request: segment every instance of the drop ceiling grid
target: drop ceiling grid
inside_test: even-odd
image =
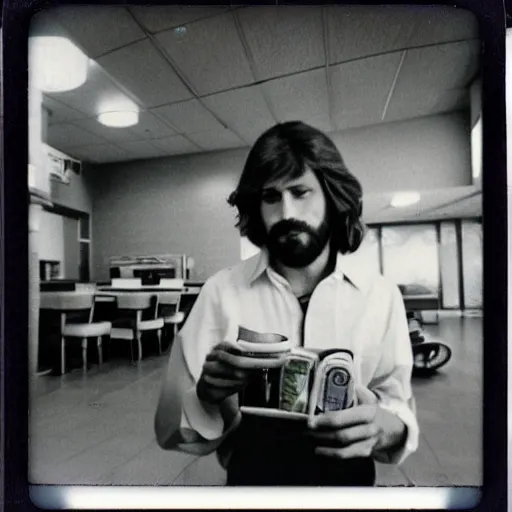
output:
[[[88,146],[69,147],[66,153],[75,158],[76,158],[97,163],[104,163],[118,161],[124,161],[137,158],[133,154],[112,144],[104,143]]]
[[[170,155],[186,153],[194,153],[199,152],[201,148],[187,137],[183,135],[176,135],[170,137],[160,138],[151,140],[151,143],[158,148],[163,150]]]
[[[143,27],[150,33],[155,34],[172,28],[185,27],[189,24],[203,19],[219,15],[230,9],[230,7],[220,6],[204,6],[200,7],[182,6],[151,6],[130,6],[128,9]]]
[[[230,130],[228,129],[223,129],[219,130],[211,130],[190,134],[189,138],[195,142],[195,144],[205,151],[213,151],[223,149],[231,149],[246,146],[246,143]]]
[[[334,92],[333,96],[332,113],[336,129],[341,130],[347,128],[380,123],[383,112],[401,57],[397,52],[370,58],[350,62],[330,67],[332,88]]]
[[[207,130],[223,129],[222,124],[212,115],[208,109],[204,108],[197,98],[186,101],[155,108],[150,111],[165,119],[175,126],[178,133],[187,134],[199,132]]]
[[[119,49],[145,38],[145,34],[134,21],[129,13],[124,7],[106,6],[62,6],[55,10],[57,16],[61,23],[65,26],[69,33],[79,46],[81,46],[89,57],[95,59],[114,50]]]
[[[247,143],[252,144],[261,133],[275,124],[274,118],[269,110],[258,85],[255,85],[250,87],[242,88],[209,96],[203,99],[208,108],[214,112],[221,120]]]
[[[322,33],[322,15],[321,8],[308,6],[253,6],[236,12],[249,47],[254,58],[255,64],[259,77],[264,80],[299,71],[303,71],[324,65],[325,61]]]
[[[148,108],[191,98],[192,94],[169,64],[154,46],[150,40],[146,38],[142,41],[137,42],[108,54],[98,59],[98,63],[116,80],[124,84],[126,88],[142,101],[143,105]]]
[[[280,122],[295,120],[303,120],[306,122],[311,119],[323,119],[323,123],[329,123],[329,106],[326,75],[324,67],[320,69],[265,82],[261,87],[274,106],[277,119]]]
[[[63,104],[87,115],[87,117],[95,117],[101,110],[104,101],[110,103],[113,101],[124,103],[133,101],[118,87],[103,68],[95,62],[91,62],[89,66],[88,80],[77,89],[70,91],[55,93],[45,93],[48,97],[58,101]]]
[[[185,132],[193,133],[199,131],[210,129],[211,130],[214,125],[216,129],[223,130],[226,128],[221,120],[216,117],[215,113],[208,109],[202,100],[199,94],[184,71],[179,66],[155,35],[146,32],[147,36],[151,42],[170,66],[174,70],[185,86],[191,93],[195,99],[191,101],[196,103],[195,108],[195,117],[206,122],[209,126],[191,126],[186,130],[180,127],[183,123],[183,119],[189,120],[189,116],[180,116],[178,119],[172,112],[183,108],[178,106],[174,109],[174,105],[179,105],[182,103],[191,103],[186,100],[161,106],[153,110],[154,115],[171,125],[178,132],[183,134],[192,146],[197,146],[192,139],[187,136]],[[235,134],[237,138],[241,137]],[[142,27],[145,32],[146,28]]]
[[[105,143],[106,140],[85,130],[71,124],[60,124],[52,127],[52,129],[47,131],[47,144],[57,149],[62,148],[64,149],[75,146],[81,146]]]
[[[231,12],[227,12],[218,16],[209,18],[190,24],[184,37],[178,39],[173,30],[158,33],[155,38],[162,46],[165,51],[189,79],[195,91],[201,96],[214,93],[235,86],[247,85],[253,83],[253,77],[234,23]]]
[[[237,34],[245,61],[250,72],[251,77],[247,84],[243,85],[228,84],[229,89],[203,95],[199,92],[189,92],[187,97],[157,105],[157,107],[183,103],[193,100],[199,101],[203,109],[217,119],[215,126],[223,135],[213,134],[211,125],[206,130],[204,125],[190,126],[190,132],[201,133],[201,137],[196,137],[197,141],[202,137],[204,146],[210,148],[216,136],[221,146],[239,137],[246,143],[254,141],[257,132],[261,133],[264,129],[277,120],[288,118],[288,113],[293,107],[288,105],[292,88],[288,85],[294,82],[290,75],[295,76],[295,82],[299,84],[303,76],[301,72],[287,71],[278,78],[269,80],[261,79],[258,66],[264,68],[266,63],[258,62],[254,55],[252,46],[246,41],[248,52],[244,51],[242,37],[246,36],[245,29],[241,23]],[[397,87],[390,96],[389,110],[385,120],[392,120],[409,117],[413,115],[425,115],[448,110],[454,108],[460,108],[467,105],[467,96],[464,90],[464,77],[472,75],[471,69],[477,69],[478,65],[473,63],[475,55],[478,56],[478,40],[473,41],[473,48],[469,48],[466,42],[461,44],[459,53],[462,57],[453,58],[449,57],[449,50],[437,48],[437,44],[431,45],[432,39],[442,41],[441,46],[450,45],[446,39],[475,37],[473,26],[463,28],[459,26],[453,27],[445,19],[445,25],[448,35],[443,35],[443,30],[439,29],[431,39],[427,38],[429,32],[425,30],[414,40],[414,44],[430,45],[424,49],[430,51],[435,55],[444,53],[449,66],[451,61],[468,59],[466,63],[469,67],[465,74],[460,71],[460,65],[451,66],[459,70],[459,76],[456,70],[447,67],[443,64],[441,69],[431,76],[430,80],[432,87],[439,88],[439,83],[446,87],[452,83],[452,88],[438,92],[437,96],[430,90],[425,90],[422,99],[418,100],[418,94],[414,97],[414,92],[418,92],[420,88],[416,87],[409,99],[401,89],[401,84],[404,79],[403,70],[400,71]],[[45,106],[52,108],[50,104],[54,100],[53,109],[56,113],[54,120],[50,120],[49,132],[53,131],[53,127],[63,123],[74,125],[94,135],[99,135],[101,141],[106,140],[116,144],[116,135],[112,138],[99,125],[96,130],[90,119],[97,114],[90,106],[84,106],[86,98],[90,93],[85,88],[74,98],[57,95],[48,96]],[[168,119],[151,107],[147,114],[155,116],[160,127],[148,133],[138,127],[134,130],[141,140],[165,139],[165,136],[172,137],[176,132],[183,131]],[[142,109],[141,114],[148,105],[145,100],[140,98],[125,81],[121,80],[105,67],[103,74],[108,77],[110,84],[105,87],[96,82],[97,88],[102,91],[108,90],[112,93],[121,94],[126,92],[137,100]],[[217,28],[217,33],[224,25],[218,19],[232,19],[233,15],[248,18],[244,13],[256,9],[252,7],[238,7],[236,11],[217,13],[194,20],[186,25],[192,28],[196,25],[203,26],[213,23]],[[318,109],[313,103],[324,103],[323,86],[315,92],[316,96],[313,100],[306,102],[296,99],[302,112],[300,116],[304,120],[311,115],[315,122],[323,127],[327,125],[324,114],[315,113]],[[340,126],[335,127],[339,129],[350,126],[353,112],[346,112],[346,103],[350,103],[350,98],[342,92],[344,87],[333,87],[334,98],[332,111],[339,110],[342,103],[343,114]],[[150,34],[144,31],[148,28],[142,25],[141,31],[145,34],[145,38],[105,54],[104,58],[108,61],[108,56],[115,54],[125,48],[131,49],[134,45],[148,45],[158,51]],[[373,122],[373,114],[366,114],[362,111],[361,118],[355,115],[354,122],[356,126]],[[324,59],[320,66],[313,68],[319,70],[326,69],[326,64],[334,59],[330,57],[331,50],[327,45],[323,50]],[[365,55],[343,63],[359,62],[361,66],[369,63],[368,57]],[[334,19],[330,11],[336,7],[330,6],[324,8],[330,12],[324,19],[330,28]],[[166,59],[160,55],[166,70],[172,69],[173,58]],[[365,86],[366,89],[372,89],[374,80],[370,77]],[[382,113],[382,102],[374,101],[375,105],[366,105],[376,111],[378,102]],[[336,86],[342,85],[349,77],[338,76],[339,82]],[[187,83],[183,84],[183,79],[176,73],[178,83],[186,89]],[[234,112],[233,105],[229,105],[230,100],[235,101],[239,112]],[[149,93],[153,93],[151,80],[146,86]],[[306,90],[309,85],[307,80],[299,86]],[[400,100],[409,104],[404,107],[398,109]],[[132,67],[140,74],[140,67],[131,62]],[[371,96],[365,93],[360,93],[366,102]],[[260,114],[264,117],[260,122],[255,122],[256,116]],[[126,66],[130,64],[131,51],[126,58]],[[120,139],[131,139],[131,135],[125,138],[125,134],[118,135]],[[332,38],[330,32],[326,40],[330,46]],[[335,73],[336,68],[333,64],[330,69],[330,73]],[[194,147],[198,146],[189,138],[188,143]],[[137,84],[141,77],[136,75],[133,79]],[[219,50],[227,43],[223,40],[219,45]],[[135,19],[132,6],[128,11]],[[199,76],[205,76],[201,70],[196,71]],[[412,109],[413,100],[417,102],[416,108]],[[225,129],[235,133],[232,137]],[[419,70],[413,67],[412,75]],[[340,111],[334,116],[340,119]],[[170,30],[165,30],[156,35],[160,35]],[[261,48],[256,48],[256,53],[261,52]],[[386,51],[382,56],[388,55],[390,51]],[[326,74],[326,79],[331,78],[330,74]],[[436,79],[439,75],[443,76],[441,80]],[[170,87],[166,84],[166,94]],[[251,72],[251,63],[253,69],[257,73]],[[259,38],[261,33],[256,29]],[[426,69],[419,69],[423,73]],[[207,138],[210,132],[212,137]],[[182,55],[187,56],[187,51]],[[317,91],[322,90],[320,95]],[[336,47],[335,52],[340,49]],[[177,25],[182,26],[183,22]],[[237,33],[235,24],[235,34]]]

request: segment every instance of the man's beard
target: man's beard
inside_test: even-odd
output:
[[[324,220],[318,228],[314,228],[302,221],[292,219],[288,219],[279,222],[272,227],[268,233],[266,245],[270,256],[286,266],[293,268],[302,268],[307,266],[314,262],[320,255],[329,241],[330,233],[328,223]]]

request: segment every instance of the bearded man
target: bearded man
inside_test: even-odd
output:
[[[251,149],[237,187],[227,201],[238,210],[239,232],[261,249],[260,253],[230,268],[220,271],[206,282],[186,322],[174,342],[163,384],[155,420],[156,439],[163,449],[176,449],[196,454],[208,454],[215,450],[227,472],[227,485],[307,485],[370,486],[375,484],[375,461],[398,464],[417,448],[419,433],[411,387],[412,355],[404,306],[398,287],[379,275],[372,275],[363,268],[358,250],[365,235],[362,213],[362,188],[357,179],[350,173],[333,141],[320,131],[301,122],[287,122],[275,126],[262,134]],[[251,373],[229,349],[237,338],[239,325],[259,332],[278,333],[291,340],[294,346],[315,349],[348,349],[353,355],[357,404],[349,409],[318,414],[306,423],[241,414],[238,399]]]

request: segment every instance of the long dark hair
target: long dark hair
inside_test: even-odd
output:
[[[331,139],[322,132],[300,121],[292,121],[275,125],[260,136],[250,151],[236,190],[228,197],[228,203],[238,209],[237,225],[242,236],[247,236],[254,245],[261,247],[266,243],[266,231],[262,221],[260,211],[263,186],[270,180],[295,179],[301,176],[307,168],[311,169],[319,180],[326,198],[328,221],[331,228],[332,241],[336,249],[342,253],[354,252],[360,245],[365,233],[365,227],[361,219],[362,209],[362,188],[357,178],[349,172],[340,153]]]

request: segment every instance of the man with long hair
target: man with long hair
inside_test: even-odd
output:
[[[375,484],[375,460],[398,465],[417,447],[419,434],[411,388],[412,357],[404,305],[398,288],[382,276],[369,274],[362,266],[358,250],[365,235],[362,213],[362,188],[357,179],[350,173],[333,141],[320,131],[301,122],[288,122],[274,126],[261,135],[250,151],[238,185],[227,201],[238,210],[239,232],[262,250],[259,254],[231,268],[220,271],[206,282],[184,326],[175,340],[165,376],[155,421],[157,440],[162,448],[204,454],[217,450],[219,460],[227,469],[227,485],[339,485],[366,486]],[[318,414],[307,423],[242,415],[239,410],[238,393],[244,388],[250,373],[230,351],[240,325],[261,332],[281,333],[298,346],[316,349],[344,348],[353,352],[357,403],[349,409]]]

